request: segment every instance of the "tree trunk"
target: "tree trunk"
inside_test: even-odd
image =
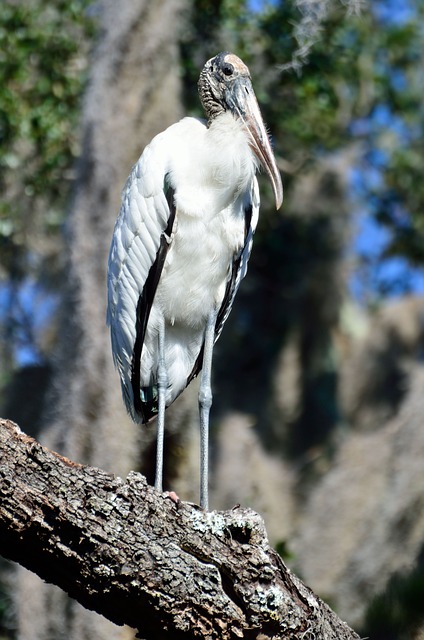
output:
[[[130,624],[146,639],[179,640],[201,638],[228,640],[247,638],[354,640],[360,637],[344,623],[291,572],[269,545],[262,519],[252,511],[238,507],[226,512],[205,512],[195,505],[156,492],[141,475],[131,472],[125,480],[95,468],[77,464],[44,448],[9,421],[0,420],[0,537],[2,554],[37,572],[43,579],[56,583],[85,606],[101,613],[117,624]]]

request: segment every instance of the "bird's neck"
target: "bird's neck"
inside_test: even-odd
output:
[[[249,140],[243,123],[228,112],[224,112],[213,119],[207,131],[207,135],[211,166],[216,165],[212,170],[216,172],[219,179],[223,184],[238,185],[243,188],[251,181],[257,168],[257,160],[249,145]]]
[[[250,190],[256,167],[255,157],[248,144],[248,138],[240,122],[236,121],[230,113],[224,113],[212,120],[211,126],[207,128],[194,118],[184,118],[176,127],[178,147],[178,160],[172,168],[172,177],[176,192],[176,200],[180,218],[183,214],[191,217],[212,218],[228,207],[232,205],[242,192]]]

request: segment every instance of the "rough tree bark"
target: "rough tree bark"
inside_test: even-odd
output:
[[[195,505],[176,501],[156,492],[140,474],[131,472],[125,480],[93,467],[78,464],[50,451],[25,434],[12,422],[0,419],[0,551],[6,557],[21,563],[47,581],[57,584],[86,607],[97,611],[116,623],[132,625],[145,639],[248,638],[352,640],[360,637],[344,623],[287,568],[281,559],[269,546],[262,519],[254,512],[238,507],[226,512],[205,512]]]

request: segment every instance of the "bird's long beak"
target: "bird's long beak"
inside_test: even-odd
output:
[[[231,94],[228,101],[234,114],[238,116],[244,122],[249,139],[249,143],[253,151],[266,171],[270,179],[274,193],[276,208],[279,209],[283,200],[283,188],[280,173],[277,167],[275,159],[255,94],[249,77],[241,76],[235,81],[230,90]]]

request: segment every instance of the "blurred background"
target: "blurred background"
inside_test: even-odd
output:
[[[221,50],[233,51],[247,62],[283,177],[286,201],[276,214],[269,183],[261,177],[261,215],[247,275],[215,351],[211,457],[211,508],[226,509],[237,503],[254,508],[264,516],[270,540],[291,568],[361,634],[374,640],[419,640],[424,638],[424,135],[424,4],[418,0],[121,0],[33,0],[29,3],[2,0],[0,16],[0,413],[48,446],[80,462],[96,465],[124,477],[133,468],[153,478],[155,424],[140,430],[125,415],[105,324],[107,254],[124,184],[131,167],[152,137],[185,114],[202,117],[196,82],[204,62]],[[0,639],[5,640],[129,640],[135,635],[89,612],[21,568],[4,561],[0,565]],[[166,485],[187,500],[198,502],[198,439],[196,386],[194,382],[167,412]]]

